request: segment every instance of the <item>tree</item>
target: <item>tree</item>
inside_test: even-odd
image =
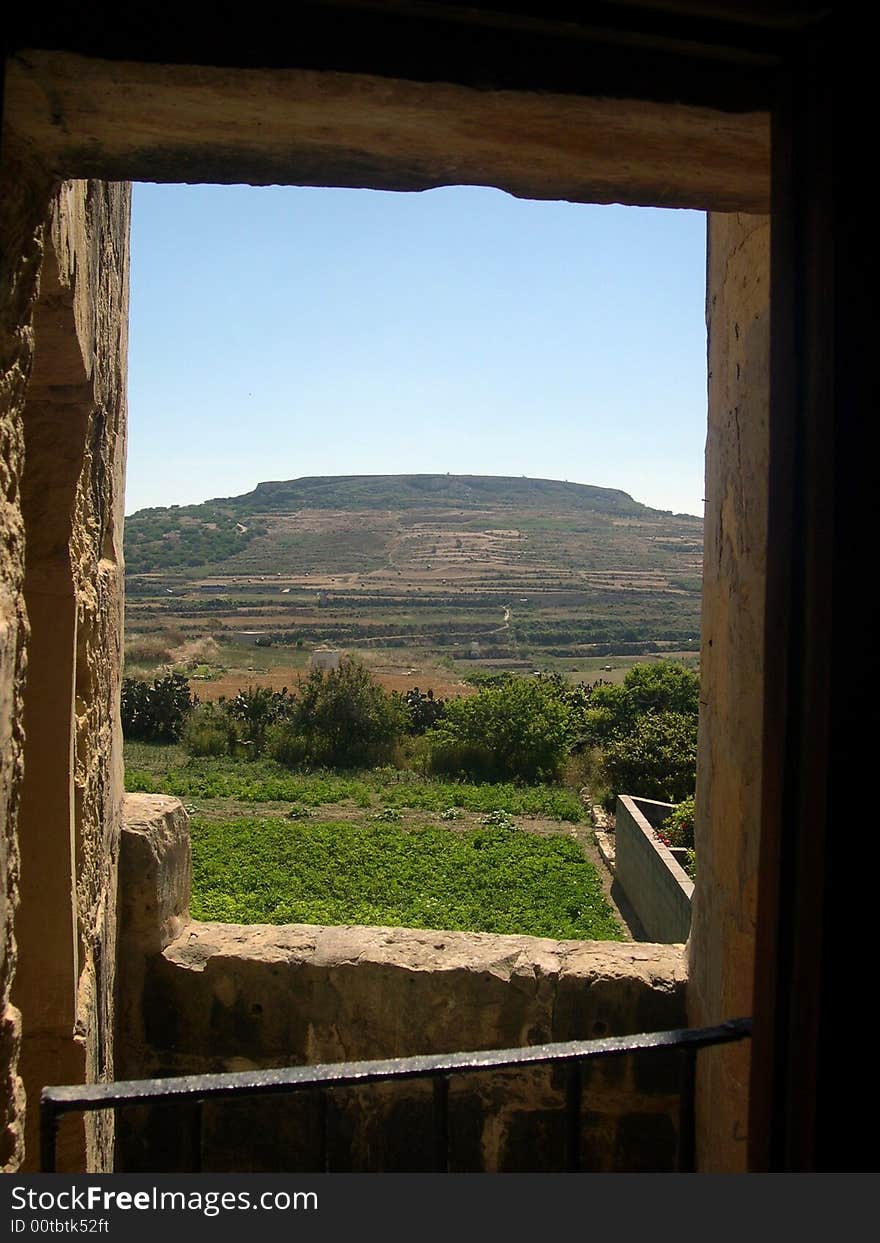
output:
[[[593,687],[582,717],[583,739],[586,744],[602,746],[631,734],[643,715],[670,712],[697,718],[699,709],[699,679],[696,673],[684,666],[664,661],[650,664],[635,664],[627,673],[622,684],[601,684]]]
[[[305,758],[312,763],[347,766],[375,763],[389,756],[394,744],[407,727],[407,711],[401,697],[388,694],[372,678],[366,668],[352,657],[345,657],[336,670],[313,669],[301,687],[291,726],[305,743]]]
[[[529,781],[555,778],[569,750],[569,712],[566,706],[538,681],[512,678],[503,683],[483,687],[475,696],[448,701],[444,716],[428,734],[431,768],[436,772],[461,773],[478,780],[520,779]]]
[[[697,742],[697,721],[695,715],[670,712],[655,712],[639,716],[632,731],[607,743],[602,760],[602,766],[613,795],[627,793],[677,804],[694,793],[696,778]]]
[[[654,663],[634,665],[628,672],[623,683],[629,703],[636,714],[652,712],[668,712],[697,715],[699,710],[699,679],[696,673],[684,666],[667,661],[659,661]]]

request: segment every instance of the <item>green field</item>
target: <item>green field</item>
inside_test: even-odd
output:
[[[389,767],[357,772],[292,772],[269,760],[189,757],[182,746],[127,742],[125,749],[127,790],[178,795],[190,812],[193,856],[192,915],[225,922],[360,924],[521,934],[572,939],[622,939],[624,934],[583,845],[583,809],[576,792],[559,785],[478,784],[430,778]]]
[[[514,827],[488,826],[465,831],[427,826],[382,823],[356,824],[346,821],[292,822],[288,820],[241,818],[218,822],[198,817],[192,821],[193,863],[192,912],[196,918],[242,923],[356,924],[524,934],[564,939],[618,940],[622,936],[594,869],[575,840],[562,836],[540,837]]]
[[[248,805],[280,801],[312,808],[342,802],[361,809],[390,807],[441,813],[451,807],[482,813],[505,811],[512,815],[545,817],[577,824],[583,817],[583,809],[575,792],[559,785],[474,784],[426,777],[389,767],[350,774],[332,772],[296,773],[269,759],[249,761],[223,757],[189,757],[181,746],[140,743],[126,743],[126,788],[130,791],[171,794],[185,800],[233,799]]]

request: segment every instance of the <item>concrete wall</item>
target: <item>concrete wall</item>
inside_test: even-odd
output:
[[[769,221],[766,216],[712,215],[708,219],[707,319],[709,338],[709,423],[707,436],[700,719],[695,836],[700,879],[694,898],[690,944],[689,1018],[697,1026],[752,1013],[759,834],[763,704],[769,393]],[[744,1170],[746,1161],[749,1048],[747,1043],[701,1055],[697,1107],[698,1158],[705,1170]]]
[[[2,291],[20,327],[4,339],[20,351],[4,357],[7,461],[12,463],[4,516],[17,561],[7,565],[2,634],[9,649],[14,625],[16,655],[3,671],[14,675],[0,693],[8,698],[9,746],[2,753],[11,770],[2,787],[6,800],[5,927],[17,902],[14,949],[7,931],[6,963],[18,960],[10,997],[22,1016],[19,1073],[27,1098],[35,1101],[43,1084],[112,1075],[116,868],[122,791],[118,706],[122,610],[121,537],[127,307],[129,190],[127,186],[72,181],[52,189],[25,163],[19,170],[19,229],[33,229],[31,261],[16,272],[17,290],[7,281]],[[112,1139],[104,1122],[64,1124],[60,1146],[62,1168],[99,1168],[108,1162]],[[22,1090],[14,1080],[14,1050],[10,1045],[6,1165],[35,1167],[39,1116],[31,1107],[23,1133],[21,1123]],[[4,254],[16,221],[4,216]],[[27,680],[13,674],[24,665],[27,617]]]
[[[137,795],[127,797],[122,867],[119,1069],[123,1077],[218,1071],[506,1047],[675,1027],[684,1019],[683,950],[661,945],[565,942],[526,937],[359,927],[243,926],[185,922],[189,875],[187,819],[174,799]],[[536,1170],[559,1168],[563,1149],[565,1088],[557,1072],[541,1070],[451,1079],[450,1138],[454,1168],[474,1170]],[[671,1170],[678,1164],[680,1065],[675,1054],[607,1062],[584,1073],[582,1155],[585,1168],[608,1170]],[[328,1118],[331,1166],[337,1170],[431,1169],[431,1086],[425,1083],[336,1092]],[[207,1169],[315,1169],[318,1101],[311,1095],[296,1101],[248,1101],[205,1109],[204,1160]],[[120,1124],[122,1162],[126,1169],[174,1169],[192,1158],[186,1118],[157,1110]]]
[[[653,831],[671,812],[673,805],[623,796],[617,799],[615,822],[615,877],[633,908],[648,938],[655,942],[684,944],[688,938],[691,921],[691,907],[694,885],[667,847],[658,839]]]

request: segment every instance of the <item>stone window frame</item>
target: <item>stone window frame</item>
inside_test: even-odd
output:
[[[212,124],[223,128],[224,116],[216,113],[232,78],[245,90],[227,101],[226,120],[263,89],[285,76],[285,99],[294,78],[305,88],[305,104],[339,106],[350,123],[370,100],[379,111],[379,139],[388,132],[387,106],[403,108],[403,122],[425,116],[425,95],[436,88],[419,84],[403,102],[386,79],[364,81],[364,76],[302,71],[220,70],[212,85],[210,71],[183,66],[116,65],[112,62],[94,63],[70,53],[40,53],[28,55],[22,75],[10,72],[7,108],[13,135],[12,154],[37,197],[45,201],[60,178],[162,179],[173,170],[180,174],[167,179],[241,180],[242,149],[229,150],[229,134],[209,140]],[[594,168],[586,179],[579,173],[576,195],[590,202],[631,201],[647,205],[675,205],[759,214],[769,207],[769,145],[765,115],[758,120],[760,155],[751,166],[756,177],[742,177],[742,144],[755,151],[754,115],[745,124],[752,132],[744,137],[742,116],[705,111],[696,119],[710,150],[733,133],[739,157],[725,147],[719,185],[739,187],[733,195],[715,189],[693,201],[693,185],[683,190],[673,170],[698,166],[697,179],[719,171],[688,125],[701,110],[640,102],[622,107],[635,129],[617,144],[615,172]],[[303,169],[320,167],[321,174],[291,176],[292,184],[368,184],[382,158],[367,141],[356,160],[347,146],[319,150],[323,116],[313,117],[311,139],[298,154]],[[175,100],[201,98],[190,132],[174,147]],[[395,160],[393,176],[376,188],[416,188],[416,184],[447,184],[435,173],[404,176]],[[280,160],[290,161],[289,144],[283,156],[265,148],[253,157],[259,168],[253,179],[275,179]],[[645,139],[645,126],[652,131],[651,141],[632,157],[636,166],[652,168],[634,191],[627,143]],[[488,183],[523,193],[523,174],[521,166]],[[593,124],[608,123],[599,101],[578,99],[593,111]],[[459,170],[475,153],[464,149],[452,163]],[[566,96],[560,117],[570,116],[573,98]],[[667,158],[658,162],[648,157],[659,146]],[[450,100],[444,98],[440,113],[451,117]],[[154,126],[149,134],[141,123],[148,114]],[[775,317],[791,308],[774,308]],[[355,84],[355,98],[346,92]],[[414,86],[406,82],[404,95]]]

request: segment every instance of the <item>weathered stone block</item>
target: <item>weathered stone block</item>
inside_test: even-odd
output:
[[[120,1003],[120,1013],[142,1019],[126,1048],[142,1060],[129,1074],[181,1074],[497,1048],[628,1033],[652,1027],[651,999],[665,1022],[679,1027],[683,1019],[685,975],[681,948],[629,943],[590,943],[393,928],[188,924],[160,953],[144,956],[143,945],[160,945],[172,924],[166,915],[163,934],[140,932],[143,992]],[[564,1144],[565,1075],[545,1066],[521,1070],[451,1076],[449,1093],[450,1160],[453,1169],[488,1170],[560,1169]],[[410,1170],[434,1168],[432,1085],[419,1081],[332,1091],[325,1116],[330,1168],[350,1170]],[[203,1168],[314,1169],[321,1124],[313,1100],[235,1102],[225,1127],[220,1103],[206,1111]],[[610,1123],[648,1100],[671,1116],[672,1136],[677,1136],[677,1103],[667,1097],[668,1082],[637,1090],[630,1058],[618,1058],[584,1067],[585,1153],[593,1161],[586,1110],[594,1110]],[[185,1144],[165,1141],[154,1118],[125,1149],[126,1168],[175,1168],[163,1163],[186,1159]],[[162,875],[152,848],[156,830],[134,839],[154,885]],[[156,919],[175,908],[154,899],[147,904]],[[123,990],[139,986],[134,973],[125,972]],[[612,1168],[613,1143],[597,1168]]]

